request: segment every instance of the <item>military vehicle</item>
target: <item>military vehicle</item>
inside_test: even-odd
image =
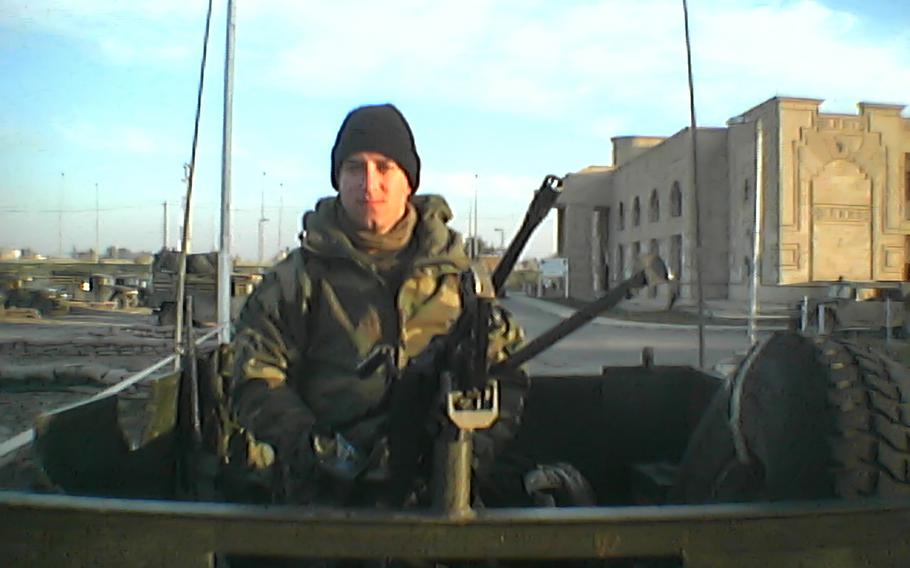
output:
[[[10,565],[187,566],[231,565],[238,555],[255,558],[370,559],[379,567],[391,559],[407,559],[402,565],[516,565],[653,566],[904,566],[910,556],[910,435],[910,378],[906,369],[873,348],[836,337],[781,333],[756,342],[729,381],[689,367],[605,367],[600,375],[533,376],[520,432],[500,458],[505,490],[498,500],[470,483],[470,433],[496,419],[495,397],[477,396],[454,385],[440,384],[440,410],[450,423],[433,467],[436,497],[430,507],[363,510],[218,502],[237,467],[224,446],[224,412],[231,366],[229,349],[206,346],[186,353],[180,370],[155,380],[146,411],[123,416],[113,393],[40,418],[35,429],[35,449],[55,494],[0,493],[0,559]],[[640,271],[594,306],[599,310],[650,282]],[[525,347],[525,355],[555,342],[595,309],[568,325],[564,322]]]
[[[87,304],[105,304],[118,309],[134,308],[139,306],[139,290],[137,286],[126,284],[123,276],[116,278],[110,274],[96,273],[87,274],[76,270],[53,270],[50,276],[50,280],[54,287],[65,291],[71,302]]]
[[[839,281],[830,284],[826,291],[826,297],[818,299],[809,299],[805,308],[808,325],[816,330],[819,329],[819,314],[823,312],[824,324],[821,328],[825,333],[855,331],[879,331],[887,327],[902,332],[906,323],[904,300],[907,296],[904,283],[858,282]]]
[[[112,302],[117,309],[132,308],[139,306],[139,291],[137,287],[118,283],[113,276],[106,274],[91,274],[87,280],[87,285],[81,288],[82,293],[74,293],[74,299],[92,302]]]
[[[186,295],[194,297],[194,321],[198,324],[214,323],[217,319],[216,309],[217,277],[217,253],[194,253],[187,255],[186,270]],[[154,255],[151,279],[145,295],[146,305],[154,309],[160,325],[173,325],[176,320],[176,295],[178,276],[179,251],[162,250]],[[236,317],[244,301],[261,279],[261,274],[254,272],[241,272],[235,269],[231,276],[231,317]]]
[[[69,302],[71,298],[66,291],[55,287],[41,285],[31,278],[14,275],[5,275],[0,281],[0,291],[4,308],[18,308],[33,309],[41,316],[66,313],[69,308]]]
[[[114,282],[115,285],[124,286],[137,290],[137,297],[139,305],[145,305],[146,298],[148,293],[148,279],[139,276],[127,275],[120,275],[115,277]]]
[[[431,343],[430,362],[458,366],[454,378],[439,380],[433,403],[448,421],[436,439],[432,471],[432,500],[428,505],[372,510],[286,505],[224,502],[228,489],[251,470],[232,460],[228,445],[255,450],[255,441],[241,431],[226,431],[231,361],[230,349],[209,345],[186,351],[181,370],[153,381],[150,402],[140,413],[121,417],[116,395],[102,396],[40,418],[35,427],[35,452],[56,494],[0,494],[0,553],[17,565],[260,565],[294,565],[277,559],[309,559],[302,565],[323,566],[317,559],[371,560],[373,565],[396,565],[391,559],[409,559],[404,565],[564,565],[573,561],[585,566],[900,566],[910,557],[906,528],[910,519],[910,371],[870,346],[835,338],[779,332],[757,342],[729,380],[688,367],[653,366],[651,356],[639,367],[605,367],[600,375],[533,376],[520,431],[496,462],[493,486],[471,485],[472,432],[489,426],[497,417],[495,380],[471,388],[477,377],[494,377],[527,361],[634,291],[659,284],[666,273],[658,259],[649,259],[631,278],[494,366],[477,369],[470,354],[478,336],[470,331],[506,276],[497,268],[490,289],[472,284],[463,287],[467,324],[453,323],[453,332]]]

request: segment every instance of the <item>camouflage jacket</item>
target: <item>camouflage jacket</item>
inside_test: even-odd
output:
[[[371,256],[355,248],[334,219],[335,198],[325,198],[305,218],[305,236],[301,247],[270,271],[246,302],[235,328],[232,409],[241,427],[277,450],[279,459],[312,430],[339,432],[357,446],[369,448],[381,434],[385,417],[379,407],[388,387],[382,369],[364,379],[355,376],[355,368],[378,343],[397,347],[399,369],[426,347],[432,337],[447,332],[462,310],[458,289],[459,273],[469,266],[460,235],[447,227],[452,212],[441,196],[424,195],[411,198],[419,217],[412,236],[417,246],[397,289],[383,278]],[[523,333],[506,315],[491,332],[489,357],[499,361],[520,344]]]

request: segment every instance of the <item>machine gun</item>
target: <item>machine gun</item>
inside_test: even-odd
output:
[[[523,364],[641,287],[668,281],[666,266],[654,255],[643,257],[641,268],[605,296],[543,334],[506,359],[491,366],[488,357],[489,332],[499,316],[494,303],[532,233],[543,220],[558,196],[562,179],[548,174],[535,194],[522,224],[492,276],[475,266],[460,275],[462,312],[448,334],[437,337],[398,374],[394,362],[394,349],[386,345],[378,346],[358,368],[360,376],[367,377],[385,363],[391,385],[389,404],[389,447],[394,499],[402,500],[413,489],[416,479],[432,478],[432,501],[434,508],[455,516],[470,513],[471,477],[474,431],[490,429],[500,417],[501,379],[507,377],[517,381],[527,380],[520,369]]]
[[[393,499],[402,500],[412,489],[419,472],[429,473],[432,464],[426,459],[433,442],[441,433],[428,429],[428,425],[434,422],[432,416],[442,393],[447,393],[446,405],[452,407],[464,431],[491,425],[498,417],[498,395],[496,382],[487,382],[487,342],[490,319],[493,315],[493,303],[534,231],[545,218],[559,196],[563,179],[547,174],[536,192],[517,233],[510,243],[492,276],[485,274],[481,267],[473,267],[463,272],[460,277],[462,312],[448,334],[435,337],[424,350],[399,373],[395,364],[395,349],[389,345],[378,345],[358,367],[358,376],[367,377],[384,364],[391,387],[388,401],[390,466],[393,482]]]
[[[445,410],[448,421],[436,439],[435,458],[433,464],[433,504],[435,508],[453,516],[471,515],[471,471],[473,459],[473,436],[475,431],[490,428],[500,417],[500,377],[512,377],[521,372],[522,365],[641,288],[668,282],[671,277],[662,261],[655,255],[646,255],[640,259],[635,273],[599,299],[543,333],[504,360],[490,365],[486,359],[486,334],[489,320],[480,318],[490,313],[490,296],[478,294],[473,298],[476,306],[465,309],[465,317],[474,319],[472,327],[474,332],[452,351],[450,360],[457,369],[458,361],[469,361],[469,368],[473,374],[452,373],[451,367],[440,367],[439,390],[444,394]],[[471,357],[459,357],[459,351],[466,352]]]

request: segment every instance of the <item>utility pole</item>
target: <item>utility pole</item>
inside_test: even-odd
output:
[[[282,250],[282,231],[283,209],[283,182],[279,184],[279,205],[278,226],[278,230],[277,241],[279,255]]]
[[[192,228],[192,214],[191,199],[185,195],[182,200],[183,212],[183,224],[180,228],[180,232],[182,236],[181,241],[181,250],[187,254],[191,254]],[[185,176],[182,180],[186,184],[187,188],[191,188],[194,181],[194,175],[195,173],[191,164],[185,162],[184,167]]]
[[[763,193],[764,189],[763,176],[764,135],[762,119],[757,119],[756,124],[756,153],[755,157],[756,161],[755,171],[756,177],[755,185],[753,241],[752,260],[752,268],[750,292],[750,315],[748,328],[750,343],[755,344],[757,340],[758,288],[760,283],[761,253],[762,249],[761,234],[763,215]]]
[[[258,222],[258,264],[262,265],[264,261],[264,229],[265,225],[268,220],[264,214],[264,187],[261,193],[261,205],[260,218]],[[265,176],[265,172],[263,172],[263,176]]]
[[[468,220],[467,239],[468,249],[467,251],[469,258],[473,258],[474,241],[473,230],[473,206],[469,201]]]
[[[95,229],[95,255],[96,259],[100,259],[100,214],[99,199],[98,184],[97,182],[94,184],[95,188],[95,206],[96,210]]]
[[[163,208],[163,235],[162,233],[163,250],[167,250],[169,243],[168,237],[169,233],[169,220],[168,205],[167,201],[162,202]]]
[[[60,172],[61,180],[61,187],[58,217],[58,257],[63,258],[63,215],[65,192],[65,172]]]
[[[232,118],[234,51],[235,23],[236,10],[234,0],[228,0],[227,9],[225,62],[223,100],[223,130],[220,217],[221,221],[220,242],[218,257],[217,305],[219,331],[219,343],[224,344],[231,342],[230,310],[232,261],[231,257],[232,239],[231,229],[232,225],[231,199],[232,195],[231,176]]]
[[[474,220],[474,237],[472,240],[472,259],[476,259],[479,254],[478,237],[479,230],[478,227],[478,193],[477,186],[478,174],[474,173],[474,204],[473,208]]]

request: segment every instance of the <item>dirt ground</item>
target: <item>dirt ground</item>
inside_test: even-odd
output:
[[[116,382],[157,362],[172,353],[172,329],[158,327],[148,310],[137,309],[128,311],[83,310],[79,313],[35,319],[20,317],[0,317],[0,444],[31,428],[38,415],[85,400]],[[31,458],[30,444],[17,451],[0,457],[0,489],[47,489]],[[121,397],[126,404],[135,405],[147,397],[148,388],[141,384],[124,392]]]

